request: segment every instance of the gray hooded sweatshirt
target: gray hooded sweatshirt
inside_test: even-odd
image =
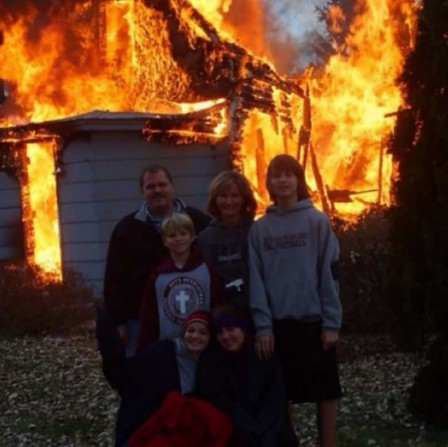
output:
[[[339,297],[339,288],[337,280],[337,268],[339,253],[339,245],[330,225],[328,217],[314,207],[310,199],[304,199],[295,203],[290,209],[280,209],[274,205],[267,208],[266,214],[254,223],[249,235],[250,302],[257,335],[272,334],[272,320],[289,318],[304,321],[322,321],[323,330],[339,330],[341,326],[342,312]]]

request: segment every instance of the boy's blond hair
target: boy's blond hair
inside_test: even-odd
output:
[[[188,214],[182,213],[173,213],[164,219],[161,224],[161,234],[163,239],[165,239],[168,233],[172,231],[186,230],[194,236],[195,234],[194,225],[191,219]]]

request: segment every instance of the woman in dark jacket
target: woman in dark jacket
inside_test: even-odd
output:
[[[249,280],[248,253],[248,234],[254,219],[257,204],[248,181],[242,174],[234,171],[223,171],[212,180],[209,186],[209,196],[207,206],[207,211],[213,218],[209,225],[198,235],[198,243],[204,258],[212,263],[226,286],[228,299],[244,307],[249,308],[248,285]]]
[[[103,372],[110,384],[119,394],[121,401],[117,417],[115,438],[116,446],[141,446],[150,447],[156,438],[170,446],[172,440],[181,437],[183,445],[225,446],[230,435],[230,423],[225,416],[210,405],[195,398],[186,397],[194,391],[196,367],[199,356],[209,343],[210,338],[209,321],[209,313],[200,311],[194,312],[188,316],[185,322],[182,337],[176,339],[162,340],[143,347],[135,357],[126,358],[125,349],[110,315],[100,309],[97,318],[96,334],[102,359]],[[187,428],[184,424],[186,420],[198,423],[198,428],[189,422]],[[165,429],[168,423],[169,430]]]
[[[233,425],[233,434],[229,447],[295,447],[299,444],[290,423],[287,407],[286,391],[278,359],[273,355],[270,360],[263,361],[256,356],[251,335],[249,331],[249,322],[242,310],[234,306],[228,306],[216,312],[213,321],[213,326],[216,333],[217,344],[208,348],[202,355],[197,370],[197,395],[210,403],[229,417]]]

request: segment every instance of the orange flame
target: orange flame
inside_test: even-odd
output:
[[[176,62],[171,53],[167,22],[160,12],[148,7],[140,0],[121,0],[109,2],[81,2],[39,27],[31,39],[30,32],[39,24],[39,10],[30,6],[26,15],[17,19],[7,15],[0,19],[0,29],[3,29],[4,42],[0,49],[0,78],[7,81],[11,97],[17,105],[4,121],[6,125],[60,118],[96,109],[115,111],[146,111],[174,113],[204,109],[203,100],[190,89],[190,76]],[[66,2],[72,7],[74,2]],[[91,20],[93,14],[97,19]],[[94,4],[98,5],[95,11]]]
[[[338,212],[347,216],[358,213],[370,204],[379,203],[388,204],[391,178],[393,171],[391,156],[387,152],[388,137],[394,127],[394,119],[385,117],[391,112],[396,112],[402,105],[402,98],[396,80],[401,71],[404,59],[413,45],[418,5],[416,0],[357,0],[354,5],[355,17],[351,24],[341,51],[330,59],[322,70],[309,69],[301,81],[310,87],[312,126],[311,140],[308,148],[300,154],[298,128],[292,129],[278,119],[280,104],[276,98],[276,114],[251,109],[243,126],[241,154],[243,172],[251,179],[260,204],[265,204],[268,200],[264,185],[265,166],[275,154],[283,152],[298,156],[307,169],[307,178],[311,187],[320,197],[324,208]],[[241,42],[247,34],[248,27],[232,27],[231,10],[237,3],[232,0],[191,0],[192,4],[227,38]],[[329,8],[328,22],[331,32],[341,32],[346,21],[343,11],[337,4]],[[269,45],[262,40],[252,38],[252,42],[245,42],[245,46],[254,52],[270,57]],[[289,98],[294,123],[299,127],[303,106],[292,94]],[[261,2],[254,1],[248,2],[259,14],[253,18],[260,23]],[[305,127],[311,128],[311,123],[304,122]],[[274,97],[280,92],[274,88]],[[264,31],[260,24],[260,33]]]
[[[251,110],[243,125],[241,150],[243,154],[243,172],[250,180],[255,193],[260,210],[267,205],[269,200],[267,191],[265,185],[265,174],[269,160],[279,153],[287,153],[293,156],[297,155],[298,132],[300,128],[289,125],[277,115],[270,113],[257,110]],[[290,115],[300,118],[302,117],[303,102],[296,96],[291,94],[287,98],[291,106]],[[281,107],[281,102],[280,93],[277,89],[273,89],[273,98],[278,112]]]
[[[55,142],[51,142],[27,143],[26,148],[25,171],[29,181],[23,185],[22,192],[24,213],[23,217],[27,235],[26,242],[29,261],[37,265],[54,279],[61,279],[61,258],[59,230],[54,158]]]
[[[390,180],[392,172],[392,158],[387,153],[387,136],[393,130],[394,120],[384,115],[398,110],[402,104],[402,98],[395,81],[401,71],[406,54],[412,46],[416,15],[416,2],[412,0],[365,0],[357,2],[358,13],[352,23],[342,52],[331,57],[322,74],[308,73],[308,80],[311,90],[313,133],[312,138],[322,175],[329,189],[356,193],[368,190],[373,192],[352,196],[353,201],[345,204],[336,204],[340,211],[352,213],[361,211],[368,202],[389,203]],[[330,8],[331,22],[336,30],[345,19],[340,7]]]
[[[256,56],[269,62],[272,58],[270,49],[265,37],[264,15],[262,6],[260,0],[247,0],[243,1],[231,0],[190,0],[191,5],[205,17],[214,27],[222,37],[238,44]]]

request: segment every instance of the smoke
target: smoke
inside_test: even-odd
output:
[[[269,44],[271,55],[278,71],[287,75],[299,73],[310,64],[317,65],[324,65],[330,56],[341,49],[346,39],[353,18],[361,13],[366,4],[357,0],[261,0],[265,13],[266,40]],[[338,31],[335,31],[335,27],[329,13],[331,7],[340,9],[343,19],[338,25]]]
[[[229,5],[227,11],[222,15],[226,25],[231,27],[236,33],[231,33],[237,36],[238,43],[243,47],[249,50],[257,56],[265,56],[269,49],[265,41],[264,16],[264,11],[259,5],[259,0],[233,0]]]
[[[306,66],[314,58],[313,42],[322,26],[317,19],[317,10],[313,3],[307,0],[218,0],[221,4],[221,11],[223,16],[224,28],[233,30],[232,34],[240,45],[258,56],[267,56],[274,64],[278,72],[282,74],[294,74]]]
[[[269,43],[274,62],[278,71],[284,74],[295,74],[299,72],[315,59],[315,41],[323,30],[322,24],[318,20],[318,15],[317,6],[308,0],[263,0],[263,4],[265,13],[266,33],[266,38]]]

